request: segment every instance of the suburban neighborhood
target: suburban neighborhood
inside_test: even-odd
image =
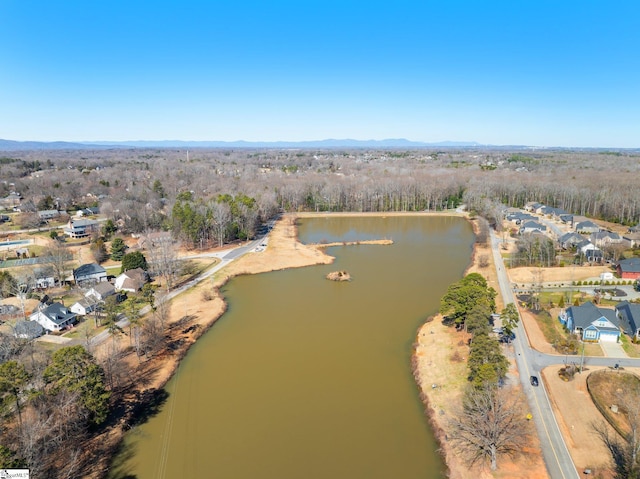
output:
[[[51,164],[45,175],[35,171],[21,180],[23,188],[7,183],[0,213],[0,337],[6,346],[5,364],[23,357],[28,371],[30,355],[41,355],[46,362],[58,351],[82,355],[77,346],[91,356],[74,360],[99,366],[106,398],[126,394],[132,405],[139,400],[134,378],[148,366],[160,364],[179,349],[182,355],[207,327],[192,323],[193,300],[180,299],[186,291],[201,290],[197,302],[218,302],[219,294],[206,279],[241,255],[267,256],[278,245],[269,237],[276,223],[295,238],[295,215],[306,210],[320,215],[363,206],[407,208],[408,191],[398,187],[381,194],[373,189],[339,194],[331,190],[284,189],[287,181],[304,181],[319,170],[335,179],[357,178],[357,168],[348,176],[346,167],[337,167],[338,156],[330,153],[308,157],[290,154],[277,169],[257,156],[259,180],[272,176],[275,183],[282,182],[281,197],[250,196],[240,191],[205,201],[209,189],[195,177],[178,188],[172,176],[157,178],[133,169],[128,182],[106,175],[102,164],[63,171]],[[515,370],[499,380],[518,391],[519,402],[530,411],[527,420],[542,428],[558,427],[542,422],[553,416],[562,424],[573,416],[562,404],[572,393],[559,393],[551,369],[562,364],[564,381],[582,395],[581,372],[602,367],[631,371],[640,355],[640,234],[636,221],[615,222],[580,208],[579,213],[530,200],[508,205],[463,193],[454,182],[433,194],[416,189],[416,211],[398,211],[394,214],[456,214],[477,225],[476,240],[481,246],[483,237],[493,246],[493,261],[485,251],[475,257],[480,273],[499,292],[496,309],[486,316],[490,335]],[[593,468],[571,432],[585,433],[583,424],[574,420],[560,438],[541,440],[538,457],[543,458],[549,471],[555,470],[548,457],[560,457],[564,468],[582,473]],[[355,152],[344,161],[386,168],[393,157]],[[519,155],[496,161],[487,176],[509,166],[509,174],[523,174]],[[55,195],[64,176],[77,177],[77,198]],[[477,161],[473,155],[462,153],[455,159],[440,160],[437,154],[416,154],[416,165],[428,161]],[[110,400],[103,399],[98,409],[85,413],[97,424],[109,412]],[[217,178],[237,178],[236,163],[220,163]],[[468,358],[474,341],[471,334],[461,345],[457,358]],[[516,323],[508,325],[501,309],[511,303],[515,306]],[[24,185],[42,184],[42,194],[27,194]],[[552,402],[548,410],[536,410],[538,402],[549,397]],[[466,334],[466,325],[446,334]],[[565,455],[557,451],[559,445],[571,445]],[[19,405],[28,404],[27,395],[20,393]],[[430,395],[445,390],[437,382]],[[390,214],[377,211],[359,211],[355,214]],[[599,454],[599,466],[611,460]],[[135,188],[144,183],[144,196]],[[216,280],[226,282],[224,271]],[[303,247],[291,248],[289,256]]]

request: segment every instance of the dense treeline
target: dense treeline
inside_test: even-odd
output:
[[[0,446],[0,468],[30,468],[31,477],[80,477],[82,468],[89,458],[83,444],[90,430],[102,424],[106,419],[109,412],[110,393],[106,388],[104,370],[82,346],[64,347],[51,354],[36,350],[31,342],[2,336],[3,345],[11,341],[11,350],[0,365],[0,411],[3,419]]]
[[[173,231],[175,236],[194,247],[202,247],[252,236],[260,224],[280,211],[352,211],[373,212],[439,210],[465,204],[497,224],[499,205],[522,206],[529,201],[537,201],[578,214],[631,225],[640,220],[640,197],[635,192],[640,171],[640,155],[630,152],[547,150],[520,152],[478,150],[414,151],[390,150],[247,150],[107,149],[92,151],[51,151],[11,152],[11,161],[0,162],[0,197],[17,190],[33,206],[50,206],[70,211],[76,208],[97,205],[115,222],[122,233],[162,229]]]
[[[531,427],[526,423],[522,409],[511,389],[505,383],[509,362],[503,353],[501,344],[492,332],[490,318],[495,309],[495,290],[488,286],[486,279],[478,273],[471,273],[449,287],[446,293],[441,299],[440,311],[446,324],[455,324],[458,330],[465,329],[471,336],[467,363],[469,386],[465,391],[458,413],[450,419],[451,435],[450,439],[454,447],[472,463],[488,461],[492,470],[497,470],[499,457],[518,453],[526,446]],[[519,320],[517,308],[511,303],[501,312],[504,341],[509,342]]]

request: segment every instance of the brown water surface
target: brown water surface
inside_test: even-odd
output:
[[[166,388],[170,396],[158,415],[129,433],[122,453],[112,466],[112,478],[160,479],[164,478],[283,479],[374,478],[442,479],[444,468],[424,415],[410,368],[411,348],[418,326],[438,309],[439,300],[449,284],[460,278],[469,261],[473,238],[470,225],[464,219],[440,217],[355,218],[305,219],[298,228],[302,242],[392,238],[393,246],[366,245],[331,248],[328,253],[337,257],[334,264],[235,278],[224,290],[230,309],[191,350]],[[338,269],[349,271],[353,281],[346,283],[326,281],[325,274]]]

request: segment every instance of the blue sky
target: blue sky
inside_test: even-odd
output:
[[[635,0],[604,2],[600,0],[354,1],[315,0],[283,1],[154,1],[0,0],[0,138],[17,140],[62,141],[119,140],[201,140],[296,141],[335,138],[371,139],[404,138],[419,141],[475,141],[488,144],[521,144],[543,146],[640,147],[640,3]]]

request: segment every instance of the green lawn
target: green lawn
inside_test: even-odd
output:
[[[634,358],[640,358],[640,344],[636,344],[632,343],[629,337],[625,334],[621,334],[620,338],[621,338],[622,347],[628,356]]]
[[[112,266],[105,268],[108,276],[116,276],[120,275],[121,270],[121,266],[119,265],[114,265],[116,266]]]

